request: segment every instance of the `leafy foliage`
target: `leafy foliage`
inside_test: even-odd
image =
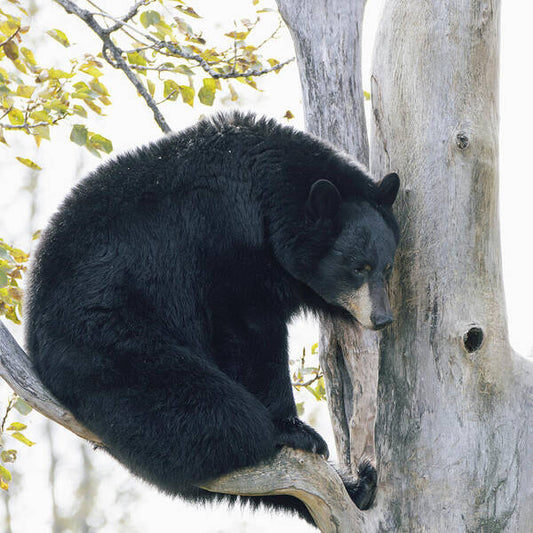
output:
[[[0,314],[17,324],[20,324],[22,290],[19,285],[23,273],[26,269],[27,262],[29,258],[28,254],[19,249],[9,245],[0,238]]]
[[[298,361],[291,361],[291,366],[293,370],[293,386],[296,390],[305,389],[318,401],[325,400],[326,398],[324,383],[324,377],[319,364],[309,364],[307,360],[306,349],[303,347],[302,356]],[[314,343],[311,347],[310,353],[316,361],[318,354],[318,343]],[[303,406],[299,405],[299,411],[303,410]]]
[[[17,449],[12,448],[13,444],[11,437],[27,446],[33,446],[35,443],[28,439],[23,432],[27,429],[27,425],[18,421],[12,421],[8,426],[8,422],[13,412],[17,411],[19,415],[25,416],[31,412],[32,408],[21,398],[14,395],[10,398],[0,426],[0,488],[4,490],[8,490],[12,477],[11,473],[7,465],[15,462],[17,458]]]
[[[218,94],[226,85],[234,102],[239,94],[227,80],[234,79],[257,90],[255,77],[278,71],[289,61],[261,57],[261,48],[274,37],[281,26],[268,38],[254,43],[254,32],[268,10],[257,8],[257,20],[243,19],[235,23],[233,31],[224,31],[218,40],[224,43],[219,47],[207,42],[202,33],[202,14],[181,0],[151,0],[137,1],[125,16],[118,18],[103,9],[95,12],[92,4],[91,11],[57,0],[67,11],[79,16],[100,38],[103,46],[102,52],[96,55],[84,53],[81,58],[70,58],[67,49],[72,47],[70,36],[60,28],[50,28],[45,35],[59,44],[58,52],[63,53],[64,62],[71,66],[67,69],[42,63],[29,37],[31,20],[22,0],[10,0],[11,13],[6,6],[0,9],[0,143],[7,144],[5,130],[22,132],[33,137],[38,146],[43,139],[50,140],[50,127],[70,117],[78,118],[71,131],[70,140],[97,156],[112,151],[112,141],[96,133],[87,131],[86,120],[92,115],[103,115],[105,107],[111,104],[111,95],[105,84],[105,62],[123,71],[152,110],[156,120],[163,131],[170,131],[160,110],[162,103],[180,101],[193,107],[196,102],[212,107]],[[29,158],[19,158],[20,162],[36,170],[41,168]]]
[[[38,147],[43,139],[50,140],[50,127],[56,125],[64,119],[76,115],[86,118],[89,112],[102,115],[102,107],[111,103],[107,89],[99,79],[103,73],[101,60],[86,53],[83,58],[70,60],[70,68],[66,70],[50,65],[44,65],[36,58],[36,54],[32,48],[32,40],[28,37],[30,16],[19,1],[10,0],[17,9],[17,14],[8,12],[6,8],[0,9],[0,142],[7,144],[5,130],[19,131],[32,136]],[[62,30],[55,28],[45,32],[63,47],[70,47],[70,41]],[[21,163],[36,170],[41,168],[28,158],[17,157]],[[87,148],[97,155],[102,149],[88,142]]]

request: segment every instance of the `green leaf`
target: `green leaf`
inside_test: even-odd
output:
[[[49,126],[47,125],[43,125],[41,126],[37,126],[33,128],[34,135],[38,135],[38,136],[47,140],[50,140],[50,135]]]
[[[62,70],[53,68],[49,68],[48,71],[48,78],[51,79],[55,79],[72,78],[74,75],[74,73],[68,73]]]
[[[76,104],[73,107],[73,112],[78,115],[85,118],[87,117],[87,112],[83,106]]]
[[[127,53],[128,62],[133,65],[145,66],[147,65],[147,61],[145,57],[141,53],[137,52],[132,52],[134,53]]]
[[[65,47],[69,47],[70,43],[65,33],[58,29],[53,29],[46,32],[51,37]]]
[[[109,93],[107,89],[102,83],[95,79],[94,79],[89,82],[89,86],[97,93],[101,95],[109,96]]]
[[[8,285],[9,281],[7,274],[7,271],[11,269],[11,267],[7,266],[0,266],[0,288],[6,287]]]
[[[108,139],[98,134],[94,134],[90,136],[89,142],[91,146],[98,150],[103,151],[108,154],[113,150],[113,146],[111,140]]]
[[[217,88],[217,82],[215,79],[211,78],[204,78],[203,81],[203,86],[214,92]]]
[[[83,100],[84,102],[91,110],[100,115],[102,114],[102,111],[100,107],[96,104],[89,98],[84,98]]]
[[[36,66],[37,64],[36,60],[35,60],[33,52],[29,49],[25,47],[20,47],[20,51],[25,59],[26,63],[27,64],[31,66]]]
[[[198,97],[201,103],[205,105],[211,106],[213,104],[215,97],[215,89],[209,87],[204,84],[204,85],[198,92]]]
[[[5,429],[8,431],[21,431],[27,428],[27,425],[24,424],[19,422],[13,422]]]
[[[17,248],[10,246],[8,246],[9,251],[15,262],[19,263],[23,263],[28,261],[29,257],[29,255],[25,252]]]
[[[91,64],[86,64],[79,68],[80,71],[85,73],[95,78],[101,77],[103,73],[95,66]]]
[[[363,91],[363,93],[365,101],[369,101],[371,98],[370,92],[366,91]]]
[[[27,446],[33,446],[35,443],[31,441],[21,433],[19,432],[13,432],[15,433],[11,433],[11,436],[21,442]]]
[[[21,414],[25,416],[26,415],[30,413],[33,409],[27,402],[22,399],[22,398],[18,397],[14,404],[14,408]]]
[[[323,398],[320,393],[311,387],[310,386],[305,388],[314,396],[317,401],[321,401]]]
[[[72,129],[70,136],[70,140],[75,143],[81,146],[86,145],[88,137],[88,130],[84,125],[80,124],[75,124]]]
[[[50,117],[47,111],[45,110],[38,110],[30,113],[30,118],[31,118],[37,122],[42,122],[40,121],[46,122],[50,122]]]
[[[224,34],[226,36],[232,38],[236,40],[245,40],[249,33],[249,31],[243,31],[241,32],[233,31],[228,33]]]
[[[41,236],[42,230],[38,230],[34,232],[32,236],[32,240],[36,240]],[[32,408],[25,402],[19,398],[17,401],[18,402],[19,401],[26,405],[29,409],[29,411],[21,414],[28,414],[31,410]]]
[[[26,158],[19,157],[17,156],[16,158],[19,162],[28,167],[34,170],[42,170],[42,168],[30,159]]]
[[[193,107],[194,103],[194,95],[195,93],[193,88],[188,86],[179,85],[179,89],[184,103],[185,103]]]
[[[318,353],[318,349],[319,345],[320,344],[316,343],[311,346],[311,354],[313,354],[313,355]]]
[[[172,101],[176,100],[180,92],[180,87],[175,81],[171,80],[165,80],[164,84],[163,93],[164,97]]]
[[[180,65],[178,65],[174,70],[176,71],[175,72],[183,74],[190,77],[194,75],[194,73],[190,67],[184,64]]]
[[[161,20],[161,15],[157,11],[153,10],[148,10],[140,14],[140,20],[142,25],[146,28],[151,25],[157,25]]]

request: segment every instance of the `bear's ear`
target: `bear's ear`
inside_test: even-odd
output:
[[[397,173],[388,173],[377,185],[377,189],[376,198],[378,203],[387,207],[391,207],[396,199],[399,189],[400,184],[399,177]]]
[[[337,214],[341,201],[341,196],[336,186],[328,180],[324,179],[319,179],[311,187],[306,204],[306,213],[309,218],[314,221],[321,219],[332,218]]]

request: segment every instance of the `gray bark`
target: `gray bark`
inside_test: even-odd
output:
[[[384,530],[439,531],[531,531],[533,520],[532,364],[512,353],[508,340],[502,278],[498,210],[498,98],[500,1],[496,0],[448,0],[440,3],[421,0],[388,0],[376,38],[371,91],[373,108],[372,169],[377,175],[392,167],[402,176],[402,191],[396,206],[403,234],[392,284],[396,321],[382,338],[376,434],[380,470],[381,504],[376,510]]]
[[[306,129],[310,132],[352,155],[364,165],[368,164],[368,141],[364,115],[364,102],[361,78],[361,36],[363,12],[366,0],[338,0],[302,2],[295,0],[277,0],[280,12],[290,30],[295,46],[303,95]],[[354,472],[362,456],[374,457],[374,425],[376,405],[378,365],[378,338],[376,333],[337,320],[321,319],[320,360],[325,376],[328,405],[334,431],[339,461]]]
[[[399,171],[403,187],[396,207],[403,237],[397,255],[392,297],[396,319],[381,340],[376,435],[380,480],[377,506],[365,514],[364,531],[531,531],[533,520],[533,389],[533,365],[509,349],[501,274],[498,211],[498,110],[499,0],[447,0],[439,3],[425,0],[387,0],[376,41],[372,86],[373,125],[371,171],[378,177],[390,171]],[[360,109],[348,100],[360,97],[358,42],[363,2],[277,0],[295,41],[306,108],[306,128],[365,161],[364,123]],[[357,423],[361,434],[369,435],[358,406],[353,406],[358,383],[369,388],[361,397],[370,400],[374,392],[372,378],[357,376],[374,359],[361,356],[360,332],[349,332],[341,324],[323,324],[322,339],[334,428],[341,459],[353,465]]]

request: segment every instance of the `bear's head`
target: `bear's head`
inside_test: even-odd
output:
[[[399,189],[399,179],[396,173],[386,175],[376,186],[375,194],[371,201],[359,199],[343,200],[337,188],[331,181],[323,179],[316,181],[310,189],[306,207],[309,219],[316,224],[326,223],[331,227],[336,227],[335,236],[327,250],[319,259],[311,275],[305,282],[328,303],[344,308],[364,327],[375,330],[380,329],[391,323],[393,318],[387,293],[387,281],[391,273],[395,253],[398,242],[398,228],[391,210]]]

